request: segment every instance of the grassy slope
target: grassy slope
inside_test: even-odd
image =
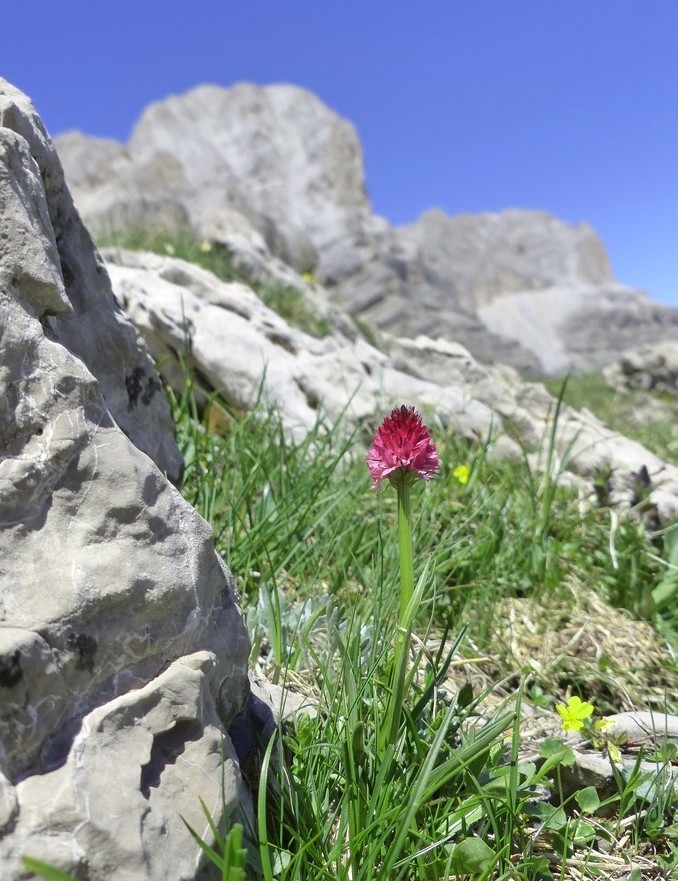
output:
[[[172,400],[178,436],[187,464],[183,492],[214,527],[218,548],[236,575],[257,659],[271,678],[303,685],[323,710],[314,720],[303,715],[276,746],[279,774],[265,760],[259,796],[259,840],[265,842],[252,860],[251,877],[314,879],[445,878],[474,869],[475,878],[596,877],[596,864],[609,873],[630,854],[670,858],[672,805],[657,789],[650,802],[639,801],[639,779],[620,779],[620,790],[608,807],[609,818],[586,821],[581,811],[556,812],[563,797],[556,776],[551,784],[554,808],[535,797],[540,771],[506,762],[519,754],[520,725],[479,745],[473,728],[466,728],[483,683],[503,679],[503,694],[521,693],[549,707],[572,692],[594,698],[601,713],[619,709],[620,694],[675,711],[677,671],[657,632],[678,646],[678,626],[669,609],[657,614],[647,600],[665,571],[660,538],[654,546],[634,519],[622,516],[611,540],[611,514],[606,508],[582,512],[571,492],[551,489],[522,462],[490,462],[483,449],[451,436],[436,436],[442,462],[440,479],[414,490],[416,576],[424,579],[415,628],[420,638],[461,634],[458,656],[485,655],[484,679],[463,668],[476,693],[450,685],[442,655],[422,659],[423,680],[410,683],[407,714],[394,754],[385,753],[379,736],[395,627],[398,568],[392,491],[377,495],[371,488],[363,457],[368,438],[324,430],[322,426],[300,446],[286,443],[276,413],[234,414],[204,423],[192,412],[189,388],[183,401]],[[591,661],[566,656],[581,614],[609,619],[613,605],[625,609],[615,626],[630,625],[629,640],[639,628],[660,649],[659,680],[644,681],[638,645],[613,642]],[[627,428],[616,399],[594,377],[570,382],[565,400],[589,407],[614,427]],[[531,663],[539,649],[503,625],[517,617],[527,620],[536,646],[563,631],[568,639],[551,667]],[[227,255],[196,249],[183,254],[224,276],[232,272]],[[673,435],[639,428],[640,438],[671,455]],[[471,478],[464,486],[451,475],[458,464],[470,466]],[[568,756],[552,745],[554,773]],[[624,669],[636,665],[641,679],[623,680]],[[216,435],[205,426],[219,423],[223,429]],[[652,860],[644,877],[657,877]],[[609,684],[622,678],[622,692]],[[634,626],[633,616],[649,619]]]
[[[230,428],[221,436],[210,435],[191,414],[188,398],[174,404],[178,435],[188,463],[184,492],[214,527],[219,549],[237,576],[257,659],[272,679],[300,683],[326,711],[315,721],[305,717],[289,732],[277,761],[288,765],[285,775],[273,781],[260,801],[261,831],[268,827],[270,878],[440,878],[452,876],[457,845],[469,835],[487,844],[487,873],[476,877],[501,878],[513,866],[524,879],[558,877],[559,859],[525,855],[558,847],[573,860],[603,860],[589,827],[563,813],[548,838],[533,813],[545,810],[533,801],[533,778],[511,778],[503,795],[477,797],[490,781],[507,773],[506,748],[517,750],[521,735],[517,727],[504,748],[499,734],[472,762],[473,772],[457,771],[442,788],[429,784],[425,764],[440,726],[451,726],[438,764],[474,748],[458,729],[468,711],[459,709],[453,726],[443,704],[426,703],[424,686],[412,687],[411,718],[420,720],[399,741],[401,760],[388,784],[375,778],[390,759],[379,752],[379,706],[384,694],[397,595],[398,561],[394,530],[394,493],[372,491],[363,458],[366,438],[319,430],[300,446],[286,444],[276,413],[231,415]],[[451,436],[437,436],[442,461],[441,478],[414,491],[416,572],[426,579],[415,627],[421,637],[466,631],[459,648],[462,656],[484,653],[493,659],[487,670],[511,692],[518,687],[529,651],[518,654],[498,645],[496,627],[507,601],[528,602],[537,630],[556,616],[565,631],[580,594],[592,590],[606,620],[606,602],[628,607],[634,614],[663,572],[655,550],[634,520],[623,520],[616,533],[617,569],[610,564],[610,513],[603,509],[582,513],[570,492],[557,490],[552,498],[539,475],[531,474],[524,463],[490,463],[485,452]],[[617,677],[615,663],[640,668],[635,658],[604,657],[592,667],[579,660],[548,670],[532,669],[525,694],[550,706],[572,692],[594,699],[600,712],[619,710],[620,693],[608,685]],[[633,780],[622,804],[613,798],[613,821],[596,820],[615,852],[623,827],[640,807]],[[673,813],[670,801],[654,804],[653,841],[636,829],[636,851],[671,851],[663,832]],[[415,810],[417,830],[400,841],[401,815],[418,786],[430,794]],[[650,702],[661,708],[667,692],[641,680],[622,683],[642,707],[645,684]],[[358,735],[367,755],[365,768],[356,770],[351,750]],[[447,836],[448,842],[414,863],[407,856]],[[451,474],[460,462],[471,466],[471,480],[463,486]],[[667,681],[676,683],[678,674],[667,653],[660,662]],[[377,852],[369,847],[376,834],[392,844]],[[670,616],[651,618],[674,637]],[[406,874],[381,874],[388,859]],[[384,788],[392,813],[374,793]],[[429,677],[444,666],[440,658],[429,666]],[[460,816],[458,826],[449,826],[449,816]],[[438,686],[450,692],[441,674]]]

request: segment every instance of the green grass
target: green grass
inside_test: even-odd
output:
[[[275,413],[231,414],[231,430],[223,437],[212,436],[184,411],[178,411],[180,441],[187,461],[184,493],[214,527],[219,551],[240,578],[246,604],[263,590],[281,587],[279,573],[284,573],[284,594],[292,600],[315,593],[328,594],[369,613],[374,584],[386,573],[389,591],[397,582],[397,548],[382,537],[393,528],[395,513],[385,495],[371,491],[363,459],[367,435],[349,437],[320,425],[299,445],[286,444],[281,423]],[[442,463],[442,478],[415,488],[414,510],[419,546],[417,577],[426,562],[435,580],[435,592],[424,600],[421,617],[473,614],[478,616],[474,637],[481,642],[489,636],[493,606],[506,597],[533,597],[546,605],[570,578],[593,587],[615,604],[624,607],[656,584],[664,569],[642,528],[632,518],[623,518],[615,533],[616,568],[611,565],[609,510],[595,509],[581,513],[574,492],[545,482],[542,476],[532,472],[526,462],[494,462],[487,457],[487,447],[470,447],[463,439],[438,434],[436,440]],[[471,477],[465,487],[451,476],[455,466],[464,463],[471,467]]]
[[[171,233],[131,229],[100,237],[97,243],[99,247],[116,247],[140,251],[148,251],[162,255],[176,257],[196,264],[210,271],[220,279],[227,282],[238,281],[247,284],[269,308],[276,312],[292,326],[318,338],[326,336],[330,330],[329,320],[313,308],[301,290],[287,285],[250,279],[237,268],[232,254],[224,247],[215,243],[197,241],[190,233]]]
[[[304,295],[301,291],[289,286],[278,284],[264,284],[257,282],[250,282],[252,287],[266,305],[286,320],[290,325],[318,338],[328,335],[330,331],[330,325],[328,319],[313,309]]]
[[[630,770],[619,777],[619,792],[602,810],[585,811],[559,788],[560,771],[571,758],[561,742],[546,743],[541,762],[516,766],[521,732],[513,697],[542,695],[548,705],[572,692],[593,700],[599,713],[618,711],[619,693],[609,687],[612,658],[585,673],[575,661],[547,674],[516,665],[516,656],[499,648],[495,629],[507,602],[529,602],[533,620],[546,623],[559,615],[565,627],[578,590],[592,592],[604,607],[621,606],[678,645],[672,613],[644,603],[667,572],[661,553],[633,518],[620,516],[614,535],[616,568],[611,562],[610,512],[604,508],[581,512],[573,493],[547,482],[524,462],[492,462],[487,449],[446,434],[435,435],[442,462],[440,479],[413,487],[415,569],[418,597],[414,626],[416,652],[395,741],[389,746],[380,735],[388,702],[398,613],[398,545],[395,533],[395,493],[372,491],[363,457],[368,434],[347,436],[320,423],[302,444],[288,443],[275,412],[231,413],[230,428],[223,436],[211,435],[191,410],[190,388],[184,400],[172,400],[179,440],[187,462],[183,493],[214,526],[218,549],[236,574],[256,657],[273,680],[303,682],[320,710],[315,717],[300,715],[268,749],[258,787],[257,829],[248,833],[259,846],[250,868],[252,879],[435,879],[452,877],[541,879],[566,877],[569,858],[592,879],[608,858],[598,842],[605,839],[612,854],[623,830],[633,827],[638,851],[657,851],[657,864],[674,852],[668,832],[676,800],[656,788],[649,807],[639,794],[648,780]],[[456,649],[455,660],[481,655],[493,657],[495,676],[511,694],[507,703],[490,712],[487,728],[473,725],[481,700],[496,684],[450,685],[447,646]],[[675,711],[675,692],[647,689],[648,704]],[[654,839],[650,842],[636,813],[652,811]],[[451,475],[457,464],[468,464],[471,476],[464,486]],[[666,653],[664,673],[675,684],[678,672]],[[423,641],[436,637],[436,649],[422,649]],[[551,801],[538,796],[546,786]]]
[[[98,236],[97,241],[98,248],[114,247],[136,251],[146,251],[185,260],[207,269],[223,281],[246,281],[235,265],[232,254],[221,245],[199,242],[191,234],[171,233],[147,230],[127,229],[122,231]]]
[[[352,315],[351,319],[359,332],[368,344],[379,351],[383,351],[382,346],[379,340],[377,332],[374,329],[368,322],[356,315]]]
[[[649,395],[645,392],[637,390],[624,394],[616,392],[608,386],[601,372],[577,376],[569,376],[565,390],[564,401],[575,409],[580,410],[586,408],[612,429],[643,444],[666,461],[678,464],[678,402],[674,396],[657,394]],[[647,402],[655,399],[667,408],[667,414],[658,419],[648,419],[644,412]],[[563,383],[563,379],[549,379],[544,384],[553,395],[558,395]]]

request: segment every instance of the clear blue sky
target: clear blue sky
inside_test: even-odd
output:
[[[0,74],[31,96],[52,135],[75,127],[89,134],[125,139],[147,103],[205,82],[222,84],[290,82],[306,87],[355,124],[363,143],[368,189],[375,210],[395,225],[412,221],[427,207],[438,206],[450,214],[520,207],[546,210],[574,223],[586,219],[605,240],[617,278],[678,307],[678,0],[421,0],[342,0],[192,0],[117,0],[111,4],[95,0],[18,0],[3,7]]]

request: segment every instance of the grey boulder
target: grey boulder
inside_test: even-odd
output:
[[[632,391],[656,391],[672,397],[678,394],[678,342],[668,341],[664,343],[641,348],[626,353],[622,358],[606,367],[603,373],[609,386],[622,394]]]
[[[56,153],[27,97],[0,79],[0,331],[0,789],[0,876],[8,881],[26,877],[19,859],[27,853],[68,871],[83,870],[90,879],[193,879],[200,859],[199,850],[181,823],[180,814],[200,826],[198,795],[203,795],[218,821],[247,801],[225,729],[246,700],[248,641],[231,577],[215,552],[211,530],[167,479],[179,477],[182,460],[173,438],[168,408],[145,343],[113,297],[108,276],[70,199]],[[221,751],[225,757],[222,801]]]
[[[241,214],[264,238],[273,252],[301,270],[310,269],[318,262],[317,250],[350,231],[357,215],[370,213],[363,186],[361,148],[353,126],[335,115],[312,93],[292,86],[280,85],[262,88],[241,83],[228,90],[208,84],[151,105],[144,111],[126,146],[70,133],[58,139],[58,147],[80,208],[92,228],[103,231],[124,226],[190,226],[195,229],[217,224],[224,207]]]

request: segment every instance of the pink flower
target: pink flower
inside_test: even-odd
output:
[[[421,417],[414,407],[403,406],[394,409],[383,421],[366,456],[367,467],[374,482],[373,487],[378,488],[382,480],[388,478],[394,485],[408,475],[428,480],[439,470],[440,462],[435,446]]]

